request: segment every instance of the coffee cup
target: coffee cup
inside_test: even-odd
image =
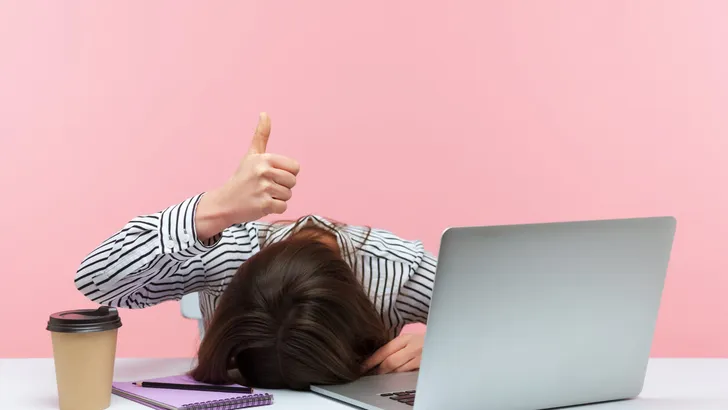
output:
[[[104,306],[97,309],[73,310],[51,314],[46,328],[51,332],[59,405],[60,410],[103,410],[110,406],[112,382],[116,350],[118,328],[122,325],[117,309]]]

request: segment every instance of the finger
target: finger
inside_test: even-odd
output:
[[[296,177],[291,173],[287,171],[274,168],[270,170],[270,177],[273,182],[286,188],[291,189],[296,185]]]
[[[403,366],[414,358],[413,352],[412,352],[407,349],[401,349],[388,357],[380,364],[377,373],[380,374],[384,374],[394,372],[398,368]]]
[[[407,362],[403,365],[399,367],[394,370],[395,373],[403,372],[407,372],[416,370],[420,368],[421,355],[417,355],[416,357]]]
[[[287,202],[277,199],[271,198],[267,202],[263,209],[263,210],[266,215],[275,214],[283,214],[287,209]]]
[[[258,121],[256,129],[254,134],[249,152],[259,154],[265,153],[270,133],[271,128],[270,119],[266,113],[261,113]]]
[[[300,166],[297,161],[290,158],[279,155],[273,154],[268,154],[267,157],[269,163],[272,167],[286,171],[294,175],[294,176],[298,174],[300,170]]]
[[[407,339],[403,338],[400,336],[391,341],[379,349],[370,357],[364,362],[363,366],[363,370],[367,371],[380,364],[386,359],[393,354],[399,351],[404,348],[407,344]]]
[[[271,183],[267,190],[273,199],[284,201],[289,201],[292,197],[292,192],[290,189],[276,183]]]

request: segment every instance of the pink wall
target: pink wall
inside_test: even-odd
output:
[[[58,2],[24,1],[0,2],[0,160],[2,245],[2,279],[0,356],[50,356],[50,340],[44,328],[48,312],[89,305],[71,284],[77,265],[87,252],[136,214],[151,212],[224,181],[246,149],[259,110],[268,110],[274,121],[270,149],[299,159],[303,167],[290,217],[313,211],[349,222],[386,227],[407,238],[421,238],[436,252],[440,233],[449,224],[489,224],[672,214],[680,221],[654,347],[655,356],[728,356],[728,224],[726,187],[728,147],[728,1],[479,1],[285,2]],[[143,311],[124,311],[119,356],[177,356],[194,354],[196,325],[180,317],[177,303],[168,303]],[[17,332],[4,331],[19,320]]]

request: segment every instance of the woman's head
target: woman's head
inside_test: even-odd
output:
[[[198,365],[191,373],[195,379],[210,383],[225,383],[230,381],[228,370],[236,367],[246,383],[254,387],[306,389],[312,384],[331,384],[351,381],[360,376],[362,362],[377,349],[388,341],[388,334],[379,316],[349,266],[342,258],[339,251],[314,231],[307,230],[308,234],[301,234],[268,246],[252,257],[241,266],[221,297],[198,353]]]

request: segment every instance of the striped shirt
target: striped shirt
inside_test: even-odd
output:
[[[287,238],[297,228],[311,222],[320,227],[331,229],[344,256],[393,337],[408,323],[426,323],[431,299],[437,260],[423,248],[422,242],[402,239],[388,231],[354,226],[339,226],[320,216],[308,216],[293,224],[272,224],[264,222],[253,222],[234,225],[212,238],[202,241],[197,236],[195,224],[195,212],[202,193],[156,213],[138,216],[130,221],[120,230],[102,243],[82,261],[75,278],[75,285],[86,297],[99,304],[134,309],[149,307],[165,301],[179,300],[186,294],[198,292],[203,320],[207,327],[221,295],[241,264],[266,245]]]

